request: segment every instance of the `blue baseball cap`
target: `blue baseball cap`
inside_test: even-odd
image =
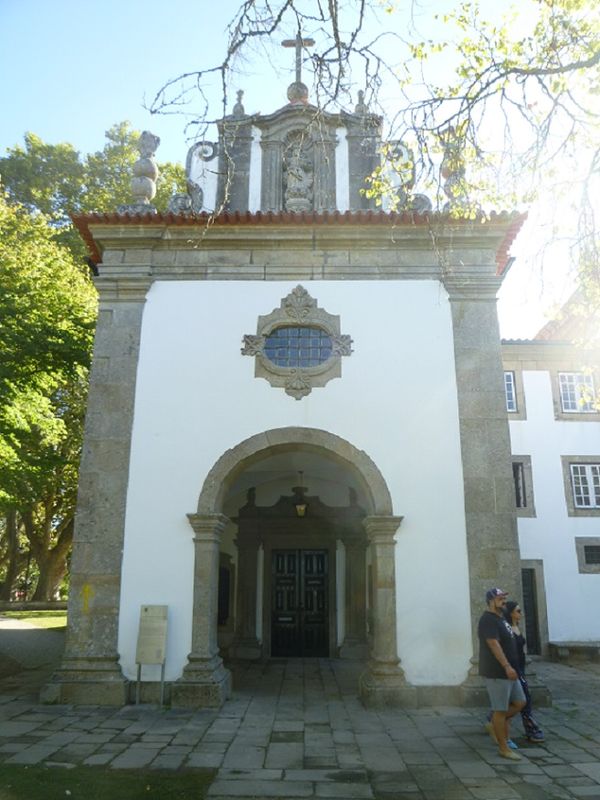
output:
[[[504,597],[508,596],[508,593],[498,587],[494,587],[489,589],[486,593],[485,598],[487,604],[492,600],[497,597]]]

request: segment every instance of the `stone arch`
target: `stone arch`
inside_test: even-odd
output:
[[[300,427],[285,427],[267,431],[250,437],[224,453],[214,465],[206,477],[199,497],[197,514],[201,515],[222,513],[224,499],[228,490],[239,474],[251,465],[267,456],[284,452],[292,447],[310,452],[324,452],[332,459],[343,465],[356,477],[369,500],[370,506],[368,510],[370,514],[387,516],[393,514],[391,496],[384,478],[376,465],[368,455],[337,435],[319,429]]]

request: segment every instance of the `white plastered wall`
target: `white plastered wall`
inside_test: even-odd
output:
[[[534,498],[536,517],[518,519],[521,559],[543,559],[550,641],[597,641],[600,637],[600,628],[597,610],[600,606],[600,575],[579,573],[574,538],[581,536],[600,536],[600,519],[596,517],[573,517],[568,515],[561,459],[561,455],[600,456],[600,423],[591,421],[558,421],[554,419],[550,374],[546,371],[523,371],[523,381],[528,420],[510,422],[512,453],[531,456]]]
[[[318,281],[303,284],[322,308],[341,317],[341,333],[352,335],[354,353],[342,359],[342,375],[298,402],[254,374],[254,358],[240,355],[242,335],[256,333],[257,316],[269,313],[293,289],[297,282],[156,282],[149,291],[144,315],[136,392],[122,577],[119,650],[125,675],[133,678],[137,627],[140,604],[165,604],[170,607],[166,680],[179,678],[191,647],[194,546],[186,514],[195,511],[202,484],[209,470],[225,451],[261,431],[288,426],[303,426],[329,431],[365,451],[379,467],[391,493],[394,513],[404,518],[397,536],[396,561],[399,654],[408,680],[415,684],[458,684],[466,677],[471,651],[467,551],[451,319],[447,294],[437,281]],[[440,613],[439,597],[452,597],[452,613]],[[149,668],[146,679],[156,679]]]

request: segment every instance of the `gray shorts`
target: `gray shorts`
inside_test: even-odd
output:
[[[507,711],[511,703],[526,702],[525,694],[519,680],[484,678],[490,701],[492,711]]]

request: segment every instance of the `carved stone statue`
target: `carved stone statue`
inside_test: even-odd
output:
[[[303,135],[293,134],[288,137],[288,145],[285,152],[284,161],[284,194],[286,210],[295,212],[310,211],[313,207],[313,175],[314,169],[310,144]]]

